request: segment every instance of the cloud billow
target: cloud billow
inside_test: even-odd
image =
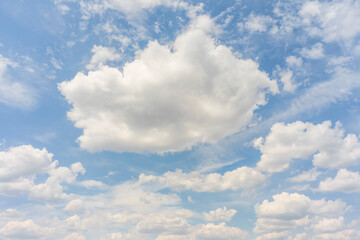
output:
[[[122,73],[119,69],[103,66],[95,71],[91,71],[87,74],[79,73],[70,81],[59,83],[59,89],[73,107],[68,113],[69,119],[73,121],[76,127],[83,129],[83,135],[78,138],[81,147],[92,152],[104,150],[119,152],[174,152],[188,149],[199,143],[214,143],[225,137],[237,132],[251,121],[254,111],[261,105],[266,104],[265,96],[267,92],[277,93],[278,89],[275,81],[271,81],[265,72],[260,71],[258,64],[251,60],[244,60],[239,58],[226,46],[217,44],[210,33],[216,31],[216,27],[208,16],[201,16],[194,19],[186,31],[179,35],[173,44],[161,45],[156,41],[150,42],[146,48],[140,52],[135,60],[124,65]]]

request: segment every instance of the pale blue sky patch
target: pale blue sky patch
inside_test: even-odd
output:
[[[359,101],[360,87],[360,3],[354,0],[310,1],[272,1],[134,0],[79,0],[29,1],[15,0],[0,2],[0,239],[152,239],[156,240],[173,239],[280,239],[359,239],[360,119]]]

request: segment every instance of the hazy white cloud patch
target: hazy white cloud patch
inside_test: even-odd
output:
[[[199,8],[180,0],[115,0],[93,1],[85,1],[81,0],[80,3],[81,10],[84,19],[88,19],[92,16],[96,14],[102,15],[109,9],[116,10],[124,14],[130,22],[135,23],[132,21],[138,20],[143,18],[146,14],[145,10],[150,10],[161,6],[168,7],[174,9],[183,9],[189,11],[195,11]]]
[[[288,169],[291,161],[295,159],[309,159],[312,155],[314,166],[325,168],[331,168],[335,169],[347,166],[358,165],[360,158],[360,144],[357,136],[353,134],[347,134],[345,137],[344,130],[339,122],[333,128],[330,120],[316,125],[298,121],[296,122],[287,124],[281,123],[277,123],[273,125],[269,134],[265,139],[261,137],[257,139],[253,142],[254,146],[260,150],[262,154],[260,161],[256,164],[259,170],[270,172],[280,172]]]
[[[359,172],[355,172],[349,171],[345,169],[340,169],[337,173],[335,177],[336,178],[328,178],[323,181],[322,180],[319,184],[319,188],[316,190],[323,192],[333,192],[354,193],[360,193],[360,176]]]
[[[323,45],[321,43],[317,43],[310,48],[303,48],[300,52],[300,53],[304,58],[313,59],[320,59],[324,57],[325,56],[324,53]]]
[[[286,64],[290,67],[301,67],[303,63],[302,58],[300,57],[292,56],[288,56],[286,59]]]
[[[78,233],[72,233],[66,236],[65,237],[63,240],[86,240],[86,238],[82,235]]]
[[[189,190],[197,192],[216,192],[230,190],[242,190],[246,192],[254,191],[257,188],[265,184],[267,177],[260,172],[248,167],[243,167],[230,171],[226,172],[222,175],[218,173],[203,174],[196,172],[184,173],[181,169],[174,172],[167,172],[160,176],[147,175],[141,174],[139,177],[139,184],[153,183],[160,184],[160,186],[170,188],[176,191],[185,191]]]
[[[338,68],[333,68],[334,72],[330,79],[313,85],[305,90],[303,94],[298,97],[293,99],[289,109],[278,115],[285,118],[307,112],[316,111],[323,109],[333,103],[336,103],[344,100],[351,96],[355,90],[359,89],[360,85],[359,77],[359,73],[349,70],[345,68],[340,67]],[[278,118],[280,116],[274,116],[274,118]]]
[[[167,45],[161,45],[157,42],[150,42],[144,50],[140,51],[136,59],[124,65],[122,73],[118,69],[105,66],[96,71],[92,71],[87,74],[78,73],[72,81],[63,82],[58,86],[61,92],[73,107],[68,113],[68,118],[75,122],[75,126],[83,129],[83,135],[78,138],[81,147],[92,152],[104,150],[109,150],[119,152],[129,151],[134,152],[170,152],[186,150],[199,143],[214,143],[238,131],[250,123],[254,111],[260,106],[266,104],[265,96],[267,92],[277,93],[277,87],[276,82],[270,80],[266,73],[259,70],[258,64],[251,60],[238,59],[228,47],[216,43],[210,33],[216,28],[209,16],[198,16],[183,33],[178,36],[174,43]]]
[[[4,57],[0,53],[0,103],[15,107],[22,108],[27,108],[32,106],[36,103],[35,96],[35,91],[29,87],[19,82],[11,80],[10,76],[8,74],[8,68],[19,68],[18,64],[14,62],[9,59]]]
[[[287,92],[293,93],[297,88],[297,84],[296,84],[294,79],[293,72],[289,69],[282,71],[279,72],[280,79],[280,83],[281,82],[283,86],[283,90]]]
[[[313,168],[308,171],[305,171],[295,176],[288,179],[289,181],[294,182],[309,182],[316,181],[317,179],[322,173],[317,170],[317,168]]]
[[[238,228],[226,226],[225,222],[217,225],[212,223],[206,224],[200,224],[195,226],[191,228],[189,234],[167,235],[161,235],[156,238],[156,240],[226,240],[231,239],[242,240],[247,239],[247,232]]]
[[[315,235],[316,240],[317,239],[324,240],[336,240],[341,239],[352,240],[359,239],[360,235],[360,231],[353,229],[347,229],[345,230],[344,230],[336,232],[324,233]]]
[[[281,232],[277,232],[267,233],[262,235],[256,238],[256,240],[261,240],[278,239],[285,239],[290,235],[289,231],[279,231]]]
[[[360,33],[360,15],[358,14],[360,11],[360,3],[355,0],[337,0],[333,1],[327,1],[323,2],[315,1],[305,1],[299,12],[301,18],[310,35],[317,36],[321,36],[325,42],[339,41],[350,42]]]
[[[263,32],[267,31],[268,27],[272,22],[272,18],[268,16],[266,16],[250,14],[250,15],[247,19],[244,25],[247,30],[251,32]]]

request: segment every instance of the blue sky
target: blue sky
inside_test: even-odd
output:
[[[352,0],[322,1],[271,1],[101,0],[69,0],[29,1],[0,1],[0,239],[57,239],[72,240],[95,239],[107,240],[142,239],[170,240],[189,239],[281,239],[292,240],[315,239],[360,239],[360,172],[359,111],[360,75],[360,2]]]

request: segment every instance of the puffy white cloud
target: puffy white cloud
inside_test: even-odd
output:
[[[71,183],[75,182],[78,173],[85,173],[81,163],[74,163],[71,167],[71,169],[66,167],[57,167],[58,161],[53,159],[53,154],[49,153],[45,148],[41,149],[35,148],[30,145],[20,145],[22,146],[12,147],[6,150],[0,152],[0,195],[15,196],[26,194],[33,200],[52,201],[66,198],[68,195],[64,193],[61,183]],[[35,181],[39,175],[48,175],[45,182],[36,184]]]
[[[318,217],[333,217],[343,213],[348,209],[346,203],[340,200],[334,200],[336,201],[322,199],[320,200],[313,200],[306,196],[301,194],[295,193],[289,194],[291,193],[282,192],[284,193],[273,195],[273,201],[264,200],[261,204],[255,205],[255,211],[258,218],[255,225],[254,232],[257,233],[273,233],[302,228],[309,225],[309,223]]]
[[[317,171],[316,167],[307,171],[305,171],[295,176],[288,179],[289,181],[294,182],[308,182],[315,181],[320,174],[321,176],[321,172]]]
[[[293,72],[291,70],[287,69],[287,70],[282,71],[279,73],[280,77],[280,81],[282,82],[283,86],[283,90],[288,92],[292,93],[296,90],[297,86],[294,82]]]
[[[277,92],[277,86],[275,81],[270,81],[266,73],[259,70],[258,64],[251,60],[238,59],[227,46],[216,44],[214,38],[208,33],[215,29],[213,22],[208,16],[198,16],[190,25],[171,45],[161,45],[156,42],[150,42],[144,50],[140,51],[135,61],[125,64],[121,73],[118,69],[104,66],[96,71],[92,71],[87,74],[78,73],[73,80],[59,84],[60,90],[72,107],[68,114],[69,119],[75,122],[75,126],[83,129],[83,135],[78,138],[81,147],[90,151],[110,150],[120,152],[128,151],[137,152],[151,151],[156,152],[181,151],[202,142],[214,143],[246,126],[252,119],[254,110],[260,106],[266,104],[265,96],[266,92]]]
[[[333,1],[327,1],[323,2],[315,1],[305,1],[299,12],[300,17],[303,19],[305,26],[311,35],[322,37],[325,42],[340,41],[349,42],[360,33],[360,15],[358,14],[360,10],[360,3],[355,0],[337,0]]]
[[[190,190],[198,192],[215,192],[229,190],[236,190],[241,189],[245,191],[249,191],[264,184],[267,177],[260,172],[248,167],[241,167],[231,171],[226,172],[222,175],[218,173],[202,174],[198,172],[184,173],[179,169],[174,172],[167,172],[160,176],[147,175],[141,174],[139,177],[139,183],[142,184],[154,182],[163,186],[168,187],[177,191],[181,191]]]
[[[323,49],[323,45],[321,43],[317,43],[310,48],[304,48],[300,51],[301,55],[305,58],[314,59],[319,59],[324,57]]]
[[[204,213],[204,218],[206,221],[213,222],[217,221],[219,222],[226,221],[231,221],[231,220],[235,215],[238,212],[234,209],[229,209],[229,210],[225,207],[221,208],[214,210],[207,213]]]
[[[285,239],[291,234],[287,231],[283,231],[281,232],[275,232],[264,234],[263,235],[256,238],[256,240],[260,240],[275,239]]]
[[[219,225],[211,224],[213,223],[209,223],[205,225],[201,225],[201,227],[197,230],[196,230],[194,234],[197,237],[194,239],[205,240],[225,240],[232,239],[237,240],[246,239],[247,234],[248,233],[238,228],[225,226],[225,223],[220,223]]]
[[[20,177],[26,177],[31,176],[37,173],[41,174],[49,171],[54,164],[52,158],[54,154],[48,153],[46,149],[40,149],[34,148],[30,145],[21,145],[23,146],[12,147],[7,150],[0,152],[0,180],[11,180]]]
[[[191,229],[189,234],[169,235],[161,235],[155,239],[158,240],[227,240],[231,239],[238,240],[246,239],[247,234],[248,233],[238,228],[232,227],[228,227],[225,223],[221,223],[217,225],[215,224],[210,223],[206,224],[200,224],[195,226]]]
[[[254,147],[258,148],[262,154],[261,158],[257,165],[258,170],[273,172],[279,172],[288,168],[292,159],[306,159],[313,155],[313,165],[325,168],[338,168],[346,166],[355,165],[359,163],[360,155],[360,144],[356,135],[350,133],[344,138],[344,131],[338,122],[333,129],[331,126],[331,122],[327,121],[316,125],[298,121],[296,122],[287,124],[281,123],[277,123],[273,125],[270,132],[266,138],[258,138],[254,143]]]
[[[286,58],[286,64],[290,67],[300,67],[303,63],[302,58],[300,57],[290,56]]]
[[[268,27],[272,22],[272,21],[271,17],[267,16],[258,15],[250,14],[250,15],[247,19],[244,26],[245,26],[245,28],[251,32],[257,32],[255,31],[262,32],[266,31]]]
[[[46,227],[42,227],[33,222],[33,220],[29,219],[30,220],[22,221],[10,221],[3,226],[0,230],[0,236],[2,236],[8,239],[47,239],[46,237],[51,233],[51,229]]]
[[[13,68],[18,67],[18,64],[14,62],[9,59],[4,57],[0,53],[0,103],[16,107],[23,108],[32,106],[36,102],[35,97],[35,92],[29,87],[19,82],[15,81],[8,76],[7,73],[8,68],[11,67]]]
[[[79,199],[75,199],[73,200],[72,200],[66,205],[64,209],[67,211],[72,212],[76,212],[74,213],[82,211],[84,207],[84,202]]]
[[[107,62],[112,61],[118,60],[120,59],[120,55],[118,54],[114,48],[110,48],[101,46],[94,45],[91,51],[93,54],[92,59],[91,57],[90,63],[85,67],[90,70],[95,70],[106,64]]]
[[[337,218],[326,218],[322,219],[317,223],[312,226],[313,230],[316,232],[332,232],[337,231],[343,227],[344,227],[344,218],[345,217],[341,216]]]
[[[85,240],[86,238],[82,235],[78,233],[72,233],[68,235],[62,240]]]
[[[336,178],[328,178],[323,181],[322,180],[319,184],[319,188],[316,190],[323,192],[334,192],[355,193],[360,193],[360,176],[359,172],[352,172],[345,169],[340,169],[337,173],[335,177]]]
[[[151,214],[151,215],[139,221],[136,226],[136,230],[142,233],[161,234],[168,234],[185,233],[189,230],[190,225],[186,220],[184,217],[178,216],[165,215],[157,214]]]

